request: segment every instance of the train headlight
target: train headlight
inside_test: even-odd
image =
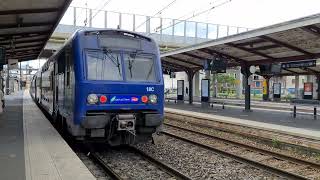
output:
[[[98,101],[98,96],[95,94],[89,94],[87,98],[88,105],[89,104],[96,104]]]
[[[157,96],[153,94],[149,96],[149,99],[150,103],[154,104],[157,103]]]

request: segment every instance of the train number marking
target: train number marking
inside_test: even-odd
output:
[[[154,87],[146,87],[147,92],[154,92]]]

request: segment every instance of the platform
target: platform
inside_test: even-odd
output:
[[[95,179],[94,177],[78,157],[61,137],[31,99],[29,94],[27,91],[23,92],[22,91],[13,95],[5,96],[7,108],[6,106],[4,113],[0,115],[0,179],[7,180],[68,180],[73,179],[82,180],[91,180]]]
[[[282,110],[291,111],[292,109],[290,102],[282,101],[269,101],[255,100],[251,100],[251,107],[257,109],[267,109]],[[217,98],[213,98],[211,97],[209,102],[217,105],[221,104],[220,105],[224,104],[225,106],[234,107],[238,106],[244,108],[245,104],[245,100],[241,99],[235,99]],[[193,103],[196,104],[200,104],[201,102],[201,98],[197,96],[193,96]],[[298,106],[299,111],[300,110],[307,110],[312,111],[314,107]],[[176,102],[177,97],[167,97],[165,102]],[[188,97],[185,97],[185,103],[188,103]]]
[[[251,112],[247,112],[243,111],[243,108],[235,107],[225,107],[225,109],[214,107],[203,107],[199,104],[177,104],[169,102],[165,104],[165,112],[175,112],[187,115],[205,118],[209,119],[234,123],[267,130],[273,130],[293,135],[315,139],[320,140],[320,119],[316,120],[313,119],[313,116],[309,115],[299,115],[294,119],[289,111],[280,110],[262,109],[255,109]]]

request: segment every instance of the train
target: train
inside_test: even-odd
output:
[[[57,128],[78,140],[104,142],[112,146],[132,144],[152,140],[153,135],[160,131],[164,118],[164,84],[159,49],[157,44],[152,38],[133,32],[116,29],[91,29],[89,30],[77,30],[58,51],[53,54],[33,77],[31,82],[30,93],[32,98],[51,118],[53,123]]]

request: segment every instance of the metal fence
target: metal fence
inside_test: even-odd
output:
[[[77,26],[83,26],[99,28],[119,28],[123,29],[142,33],[146,33],[147,35],[154,34],[169,36],[177,36],[187,38],[215,39],[251,30],[248,28],[231,26],[191,21],[182,20],[148,16],[136,14],[124,13],[109,11],[99,11],[97,10],[79,7],[73,7],[69,7],[60,23],[61,24]]]

